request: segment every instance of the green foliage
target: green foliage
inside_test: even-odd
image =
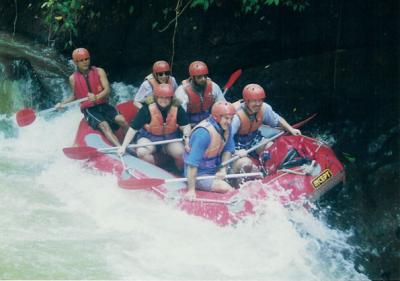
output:
[[[158,26],[158,22],[156,21],[157,22],[153,22],[152,26],[152,30],[153,30]]]
[[[129,15],[132,15],[134,11],[134,6],[132,5],[131,4],[129,8],[128,12],[129,10]]]
[[[343,156],[351,163],[355,162],[356,160],[356,158],[352,155],[348,153],[344,152],[342,152]]]
[[[208,8],[214,3],[214,0],[193,0],[193,1],[190,6],[190,7],[194,8],[192,7],[196,7],[198,6],[203,7],[203,8],[205,11],[209,9]]]
[[[84,3],[88,1],[80,0],[46,0],[41,3],[41,9],[43,9],[44,15],[43,21],[49,32],[48,37],[49,42],[55,39],[56,36],[60,35],[69,36],[69,41],[65,45],[65,47],[72,45],[72,36],[78,36],[78,30],[77,25],[81,14],[83,9],[85,8]]]
[[[258,13],[261,8],[265,6],[277,6],[281,5],[286,6],[291,8],[295,11],[303,12],[307,5],[309,5],[308,0],[242,0],[242,11],[247,14],[247,13],[251,13],[251,12],[255,14]]]
[[[96,27],[96,22],[99,22],[105,13],[110,13],[114,22],[124,21],[129,17],[133,17],[136,11],[134,6],[135,0],[116,0],[106,5],[108,10],[101,9],[102,13],[98,10],[99,2],[94,0],[39,0],[36,5],[40,5],[42,13],[42,21],[48,32],[48,43],[54,43],[57,39],[64,43],[64,49],[73,45],[73,38],[78,37],[79,23],[80,19],[91,22],[91,27]],[[244,14],[252,13],[256,14],[264,8],[272,6],[284,6],[289,7],[295,11],[301,12],[309,5],[308,0],[193,0],[189,3],[191,8],[200,7],[206,11],[213,5],[220,6],[229,5],[234,2],[240,5],[240,9],[234,11],[236,17]],[[161,10],[165,21],[174,9],[174,8],[169,6]],[[153,30],[159,26],[159,21],[155,20],[152,25]]]
[[[259,12],[262,7],[269,6],[277,6],[281,5],[289,7],[296,11],[302,12],[305,8],[309,5],[308,0],[240,0],[241,4],[241,9],[245,14],[249,13],[253,13],[255,14]],[[197,6],[201,7],[205,10],[209,10],[207,9],[217,1],[213,0],[193,0],[191,7],[197,7]]]

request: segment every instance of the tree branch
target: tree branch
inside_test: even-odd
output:
[[[16,26],[18,17],[18,5],[17,0],[14,0],[15,6],[15,15],[14,22],[13,31],[12,38],[14,39],[15,34],[16,30]]]
[[[179,9],[178,5],[181,6],[181,2],[182,1],[178,0],[177,5],[175,9],[176,14],[174,18],[163,28],[158,30],[159,32],[163,32],[167,29],[169,28],[169,27],[172,23],[177,21],[179,16],[182,14],[193,0],[189,0],[185,5],[180,12],[177,12]]]

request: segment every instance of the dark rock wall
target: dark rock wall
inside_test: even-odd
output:
[[[183,79],[187,74],[187,66],[192,60],[201,59],[208,63],[214,76],[225,77],[227,72],[239,67],[246,69],[289,58],[293,58],[340,49],[355,49],[366,48],[377,49],[389,46],[398,46],[400,34],[398,1],[360,0],[347,1],[341,0],[310,1],[310,6],[302,13],[297,13],[285,7],[266,7],[255,15],[238,15],[240,1],[225,1],[218,1],[221,6],[213,6],[206,12],[199,8],[185,10],[178,20],[178,27],[175,39],[175,49],[174,70],[177,77]],[[73,39],[74,45],[89,47],[96,63],[105,67],[110,73],[112,79],[134,82],[140,81],[155,60],[162,58],[170,61],[172,50],[173,23],[163,32],[159,32],[175,15],[174,9],[177,1],[124,1],[102,0],[104,1],[88,1],[88,8],[79,21],[79,37]],[[31,37],[37,40],[47,40],[47,32],[38,20],[41,11],[38,7],[38,1],[18,0],[18,11],[17,32]],[[0,5],[0,28],[12,32],[15,13],[13,0],[3,0]],[[65,45],[62,39],[54,42],[60,47]],[[133,2],[134,10],[131,16],[128,11]],[[70,54],[71,48],[65,51],[66,56]],[[91,17],[91,12],[98,16]]]

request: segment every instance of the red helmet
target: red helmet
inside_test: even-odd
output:
[[[231,115],[233,116],[236,112],[235,108],[234,107],[231,103],[224,101],[217,101],[212,107],[211,114],[214,119],[218,122],[220,122],[222,116],[225,115]]]
[[[159,60],[161,61],[157,61],[154,63],[152,69],[154,74],[155,73],[166,72],[171,71],[170,66],[167,61]]]
[[[72,54],[72,58],[74,62],[79,62],[77,61],[83,60],[91,57],[87,49],[83,48],[78,48],[74,50]]]
[[[189,74],[191,77],[199,75],[206,75],[210,72],[208,72],[208,68],[206,64],[204,62],[200,61],[195,61],[191,63],[189,67]]]
[[[243,90],[243,98],[245,102],[247,102],[251,100],[261,100],[265,99],[266,95],[265,91],[264,90],[260,85],[256,84],[249,84],[245,86]]]
[[[169,84],[159,84],[154,90],[154,96],[157,97],[173,97],[174,93],[173,87]]]

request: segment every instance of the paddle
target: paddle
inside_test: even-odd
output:
[[[155,187],[167,183],[182,182],[186,182],[189,178],[174,178],[170,179],[152,178],[145,178],[141,179],[133,178],[127,179],[119,179],[118,184],[121,188],[128,189],[141,189]],[[260,172],[252,172],[254,173],[231,174],[225,175],[225,179],[233,178],[248,177],[261,177],[264,175]],[[196,178],[198,180],[209,179],[213,179],[217,176],[213,175],[208,176],[200,176]]]
[[[79,147],[69,147],[63,148],[63,151],[66,156],[72,159],[78,160],[82,160],[86,159],[105,153],[110,152],[115,153],[118,148],[119,147],[98,148],[98,149],[93,147],[87,146],[83,146]],[[129,148],[145,147],[144,146],[164,144],[176,142],[179,142],[183,140],[182,138],[178,138],[176,139],[166,140],[153,142],[142,144],[134,144],[126,146]]]
[[[225,95],[229,88],[234,84],[241,74],[242,73],[242,69],[239,69],[234,72],[233,72],[225,85],[223,89],[223,95]]]
[[[32,108],[26,108],[19,110],[16,114],[16,118],[17,124],[21,127],[27,126],[34,122],[36,118],[37,115],[43,115],[51,112],[56,110],[58,109],[53,107],[36,113]],[[69,103],[64,104],[64,106],[71,106],[84,101],[88,100],[87,96],[86,98],[75,100]]]
[[[246,152],[247,154],[266,144],[271,141],[276,139],[286,133],[288,133],[285,131],[281,131],[281,132],[274,136],[266,139],[264,139],[257,144],[246,150]],[[309,121],[317,115],[315,112],[314,114],[307,118],[297,123],[292,126],[294,128],[298,128],[300,127]],[[239,159],[241,157],[237,155],[225,161],[220,164],[220,168],[221,167],[225,166]]]

